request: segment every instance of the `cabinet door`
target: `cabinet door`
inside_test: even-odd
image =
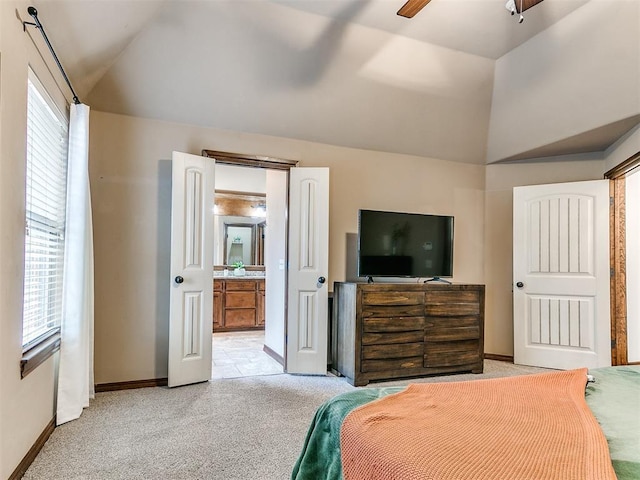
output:
[[[233,291],[256,291],[256,281],[246,280],[226,280],[226,292]]]
[[[255,327],[257,319],[256,312],[257,295],[256,294],[256,281],[237,281],[228,281],[226,286],[225,297],[224,320],[226,329],[243,329]]]
[[[227,291],[225,297],[225,309],[244,308],[248,308],[255,309],[256,305],[256,300],[255,291],[253,292]]]
[[[213,297],[214,297],[213,316],[213,324],[214,332],[219,328],[224,326],[223,307],[223,299],[224,297],[223,292],[214,290]]]
[[[259,326],[265,326],[265,282],[263,281],[258,283],[257,300],[256,308],[257,312],[256,325]]]
[[[256,312],[255,308],[247,309],[248,308],[231,309],[227,308],[225,311],[225,329],[229,330],[234,329],[247,329],[251,327],[255,327],[256,319]]]

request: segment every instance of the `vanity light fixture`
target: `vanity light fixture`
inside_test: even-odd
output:
[[[266,217],[266,204],[262,203],[259,204],[253,205],[252,205],[254,216],[259,217]]]

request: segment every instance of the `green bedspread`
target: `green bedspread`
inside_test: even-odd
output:
[[[595,383],[589,383],[586,389],[586,401],[601,427],[607,440],[614,469],[619,480],[640,480],[640,366],[621,366],[590,370],[590,374],[595,378]]]
[[[372,388],[362,389],[338,395],[320,406],[313,419],[304,443],[302,452],[294,467],[292,475],[292,480],[342,480],[342,472],[340,448],[340,429],[343,421],[347,414],[357,407],[391,394],[403,391],[407,387],[388,387],[376,389]]]
[[[586,391],[586,401],[600,424],[608,442],[613,465],[619,480],[640,480],[640,366],[626,366],[595,369],[590,372],[597,381],[588,385]],[[302,452],[293,469],[292,480],[342,480],[342,473],[340,447],[340,428],[346,415],[355,408],[388,395],[402,391],[406,387],[375,388],[360,389],[339,395],[320,406],[313,419],[305,440]]]

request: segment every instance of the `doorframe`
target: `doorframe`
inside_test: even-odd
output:
[[[626,254],[626,212],[625,177],[640,167],[640,151],[621,163],[604,174],[604,178],[610,180],[610,263],[611,273],[610,277],[611,333],[611,355],[612,365],[628,365],[627,332],[627,315]]]
[[[295,160],[290,160],[273,157],[243,154],[203,149],[201,155],[211,158],[215,158],[217,164],[223,164],[237,166],[246,166],[258,168],[263,168],[289,171],[290,168],[298,166],[299,161]]]
[[[289,209],[290,169],[298,166],[299,161],[266,156],[252,155],[212,150],[208,149],[202,149],[202,156],[215,159],[217,165],[221,164],[223,165],[240,166],[286,171],[287,179],[286,186],[285,227],[285,258],[288,259],[289,251]],[[288,275],[285,275],[284,285],[286,294],[284,300],[284,347],[282,359],[282,365],[286,369],[287,361],[287,345],[286,340],[288,333],[288,294],[289,288],[288,279]],[[274,353],[270,348],[268,353]]]

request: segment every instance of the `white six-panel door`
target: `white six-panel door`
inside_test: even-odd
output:
[[[513,262],[514,274],[514,363],[562,369],[584,367],[610,366],[609,260],[609,186],[607,180],[520,187],[514,188]]]
[[[172,191],[170,309],[168,384],[171,387],[205,381],[211,379],[212,363],[213,273],[213,251],[214,165],[214,159],[177,152],[172,153]]]
[[[288,373],[309,374],[326,374],[327,369],[328,287],[326,279],[328,272],[329,184],[329,168],[291,168],[290,172],[289,225],[288,321],[287,322],[286,369]]]

